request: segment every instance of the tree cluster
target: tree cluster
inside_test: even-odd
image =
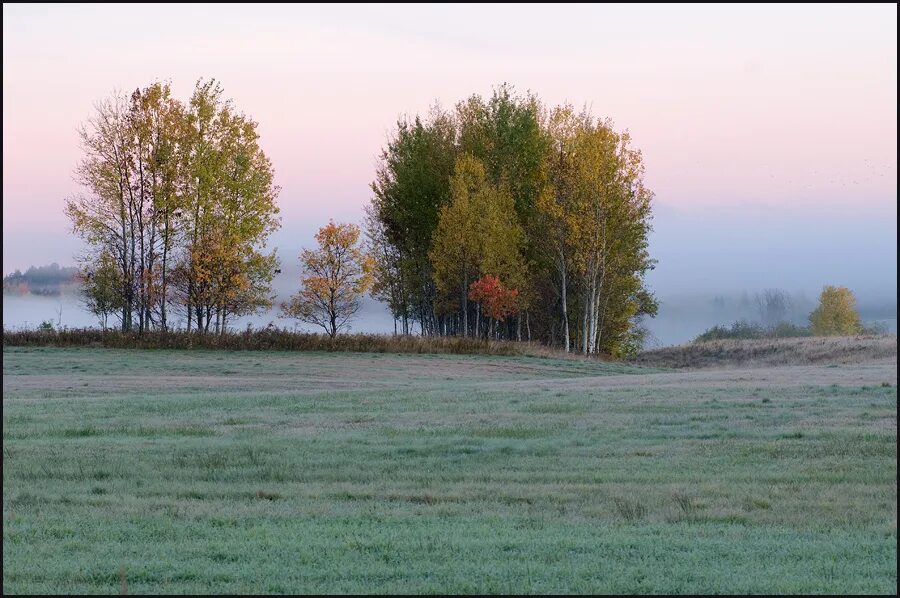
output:
[[[60,295],[62,291],[77,283],[78,269],[74,267],[61,267],[55,262],[46,266],[30,266],[24,273],[17,269],[13,272],[3,277],[3,292],[13,294]]]
[[[423,335],[453,335],[535,340],[585,353],[621,355],[639,349],[641,338],[640,317],[656,314],[657,303],[644,284],[645,274],[655,266],[647,251],[652,194],[643,183],[644,168],[640,151],[632,147],[629,133],[616,131],[610,121],[595,118],[588,110],[576,111],[571,106],[545,107],[535,95],[520,96],[504,84],[487,101],[476,94],[447,111],[436,105],[426,117],[403,118],[381,154],[366,224],[369,248],[375,262],[373,296],[387,303],[403,333],[409,333],[417,323]],[[502,294],[502,318],[494,311]]]
[[[258,144],[257,122],[236,110],[215,81],[198,81],[187,104],[173,97],[168,83],[154,83],[127,96],[118,93],[97,105],[95,114],[80,130],[84,156],[75,173],[87,193],[67,200],[65,209],[75,232],[87,242],[88,250],[81,258],[83,285],[87,305],[105,324],[110,315],[117,316],[122,330],[170,329],[173,312],[186,318],[187,329],[224,331],[228,319],[271,307],[270,284],[277,266],[276,254],[263,252],[267,237],[279,226],[276,198],[280,189],[274,185],[272,166]]]

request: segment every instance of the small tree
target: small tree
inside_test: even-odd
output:
[[[282,315],[323,327],[332,339],[343,329],[358,310],[360,296],[368,290],[372,283],[373,262],[371,257],[364,252],[359,243],[360,231],[358,226],[351,224],[336,224],[331,222],[326,226],[320,229],[315,237],[320,247],[316,250],[303,250],[300,259],[307,275],[303,280],[303,289],[288,302],[282,304]]]
[[[107,252],[102,252],[96,262],[85,267],[79,275],[82,285],[82,297],[87,309],[99,319],[104,331],[107,327],[109,315],[120,312],[125,304],[121,293],[122,283],[122,276],[114,257]]]
[[[506,317],[518,312],[518,289],[507,289],[498,278],[490,275],[486,275],[480,279],[473,282],[469,287],[468,298],[478,304],[486,315],[491,321],[490,335],[496,334],[496,323],[504,321]]]
[[[860,333],[862,329],[860,317],[855,308],[856,300],[851,291],[845,287],[825,286],[820,296],[818,307],[810,314],[809,318],[811,326],[811,332],[815,335],[829,336],[852,335]]]

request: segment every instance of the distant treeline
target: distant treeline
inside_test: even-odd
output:
[[[693,342],[733,339],[762,339],[825,336],[882,335],[887,333],[887,328],[875,322],[865,326],[856,307],[856,298],[848,288],[826,285],[821,293],[818,306],[807,315],[808,325],[799,325],[786,320],[785,317],[791,305],[790,295],[778,289],[768,289],[756,297],[762,323],[741,320],[735,321],[730,327],[719,325],[713,326],[695,338]]]
[[[78,289],[78,277],[79,269],[75,267],[61,267],[55,262],[49,265],[36,267],[31,265],[24,273],[17,269],[3,278],[3,293],[23,295],[29,294],[55,296],[64,292]]]

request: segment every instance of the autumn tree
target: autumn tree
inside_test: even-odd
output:
[[[277,265],[274,253],[264,254],[263,249],[270,234],[280,226],[276,200],[280,189],[275,185],[272,165],[260,147],[256,121],[235,111],[230,101],[223,99],[221,86],[213,80],[198,82],[187,110],[184,149],[187,153],[188,171],[183,214],[184,247],[180,262],[182,290],[188,330],[194,322],[198,330],[207,331],[214,320],[216,330],[224,332],[228,317],[266,309],[271,303],[265,296]],[[255,292],[255,300],[247,301],[245,290],[264,289],[263,293]]]
[[[187,106],[171,96],[169,84],[156,83],[127,95],[118,94],[98,104],[96,114],[80,129],[84,156],[75,173],[88,193],[67,199],[66,211],[75,232],[85,240],[95,259],[111,255],[117,265],[122,330],[168,329],[171,300],[187,318],[188,330],[195,321],[197,330],[208,330],[214,317],[218,330],[224,330],[229,316],[272,305],[266,296],[278,259],[263,250],[269,234],[279,226],[272,166],[259,146],[255,121],[235,111],[215,81],[199,82]]]
[[[359,309],[360,297],[371,287],[373,266],[371,257],[365,252],[360,242],[360,228],[352,224],[337,224],[330,222],[315,235],[319,247],[314,250],[304,250],[300,257],[305,273],[300,292],[281,306],[283,315],[322,327],[332,339],[346,326]]]
[[[809,317],[811,333],[820,336],[858,335],[862,329],[860,317],[856,309],[856,300],[852,292],[847,287],[838,287],[827,285],[823,289],[819,299],[819,304]]]
[[[438,225],[435,231],[429,256],[434,268],[434,280],[439,293],[447,297],[455,296],[460,299],[456,307],[461,316],[461,335],[470,335],[468,295],[470,283],[485,274],[500,276],[516,287],[522,282],[525,274],[521,252],[524,236],[515,214],[513,200],[507,189],[491,185],[487,179],[484,166],[474,157],[464,153],[456,162],[454,174],[451,178],[451,201],[440,209]]]
[[[479,305],[489,320],[489,329],[485,332],[492,337],[496,332],[497,323],[502,322],[509,316],[519,311],[518,296],[518,289],[508,289],[496,276],[486,275],[471,284],[469,288],[469,299]]]

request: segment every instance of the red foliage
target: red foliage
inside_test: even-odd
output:
[[[488,317],[498,321],[503,321],[507,316],[517,313],[518,309],[517,302],[518,293],[517,289],[506,289],[498,278],[490,275],[486,275],[480,279],[470,284],[468,296],[470,300],[480,303],[485,313]]]

